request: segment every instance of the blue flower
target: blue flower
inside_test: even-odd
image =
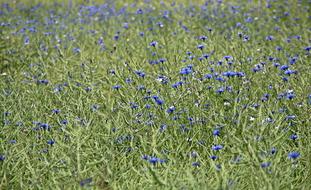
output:
[[[4,161],[5,159],[5,155],[0,154],[0,161]]]
[[[200,163],[198,162],[194,162],[193,161],[192,166],[196,167],[200,167]]]
[[[172,106],[168,108],[166,112],[170,114],[174,112],[176,110],[175,106]]]
[[[92,182],[92,178],[88,178],[80,181],[80,186],[82,186],[82,187],[86,185],[91,183]]]
[[[149,45],[153,47],[157,46],[158,42],[156,41],[152,41],[152,43],[151,41]]]
[[[158,131],[162,132],[166,130],[167,129],[167,125],[163,124],[160,126],[160,130]]]
[[[142,9],[138,9],[136,12],[136,14],[143,14],[143,10]]]
[[[135,73],[139,76],[143,78],[145,77],[145,73],[142,71],[135,71]]]
[[[208,157],[211,158],[209,159],[215,160],[219,157],[215,155],[212,155]]]
[[[173,84],[172,85],[173,88],[179,88],[177,87],[182,86],[183,82],[181,81],[179,81]]]
[[[60,112],[60,110],[58,109],[53,109],[52,112],[54,114],[59,114]]]
[[[297,71],[295,70],[287,70],[283,73],[287,75],[297,74]]]
[[[215,136],[219,136],[220,134],[220,129],[215,129],[213,132],[214,137]]]
[[[289,153],[288,154],[288,158],[291,159],[298,159],[296,158],[300,157],[300,153],[298,152],[291,152]]]
[[[30,40],[28,36],[26,36],[24,40],[24,44],[27,45],[30,43]]]
[[[161,99],[157,96],[153,96],[154,101],[159,105],[160,105],[164,104],[164,100]]]
[[[199,39],[204,41],[207,40],[207,36],[202,35],[204,36],[199,36]]]
[[[264,162],[259,165],[263,168],[266,168],[270,166],[271,164],[271,162]]]
[[[298,137],[298,135],[296,134],[292,134],[290,137],[291,140],[296,140]]]
[[[270,41],[274,40],[274,37],[272,36],[268,36],[267,35],[266,40]]]
[[[211,74],[207,74],[203,77],[207,79],[212,79],[213,77],[213,75]]]
[[[220,94],[224,92],[224,89],[225,88],[221,87],[215,91],[219,94]]]
[[[204,46],[205,45],[201,44],[197,46],[198,49],[203,50]]]
[[[15,140],[10,140],[9,143],[12,144],[16,144],[17,141]]]
[[[130,102],[130,105],[131,109],[137,109],[139,107],[137,103],[133,102]]]
[[[229,55],[225,56],[223,58],[228,61],[229,59],[233,59],[233,57]]]
[[[123,86],[119,85],[115,85],[114,84],[113,89],[118,90]]]
[[[286,70],[290,67],[287,65],[282,65],[280,68],[280,69],[285,71]]]
[[[186,66],[188,67],[185,67],[180,70],[180,74],[186,75],[192,73],[192,67]]]
[[[78,47],[74,48],[73,47],[73,52],[76,53],[81,53],[81,52],[80,48],[76,48]]]
[[[56,144],[55,143],[55,140],[51,139],[47,141],[47,144],[52,145]]]
[[[212,145],[212,150],[218,151],[224,148],[223,147],[222,145],[221,145],[214,145],[213,147]]]
[[[60,122],[60,123],[64,125],[67,125],[68,123],[69,122],[65,119]]]

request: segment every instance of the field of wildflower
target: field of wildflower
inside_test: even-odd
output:
[[[238,189],[267,189],[271,190],[286,189],[310,190],[311,184],[311,0],[238,0],[234,1],[208,0],[167,0],[129,0],[125,1],[109,0],[69,0],[65,1],[23,0],[0,0],[0,189],[181,189],[214,189],[221,190]]]

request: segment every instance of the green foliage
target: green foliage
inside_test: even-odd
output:
[[[306,1],[275,1],[265,3],[261,1],[239,1],[233,2],[201,1],[173,2],[141,1],[105,1],[106,5],[100,1],[11,1],[1,7],[0,67],[0,189],[305,189],[311,189],[311,117],[311,69],[310,51],[305,49],[310,46],[310,4]],[[287,155],[292,152],[299,152],[299,157],[293,160]],[[222,150],[213,150],[214,145],[222,145]],[[171,86],[181,81],[182,85],[175,88]],[[219,137],[212,132],[220,129]],[[143,10],[143,14],[137,14],[139,7]],[[154,47],[149,44],[154,41],[158,42]],[[280,69],[284,65],[289,65],[288,69]],[[205,41],[199,38],[206,35]],[[205,46],[202,50],[197,45]]]

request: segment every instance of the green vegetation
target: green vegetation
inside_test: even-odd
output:
[[[109,1],[104,3],[89,1],[46,2],[34,1],[11,1],[1,4],[0,17],[0,189],[274,189],[311,189],[311,38],[310,1],[237,1],[233,3],[217,1],[175,1]]]

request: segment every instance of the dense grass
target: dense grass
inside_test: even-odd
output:
[[[109,1],[105,3],[86,1],[52,2],[29,1],[11,1],[1,6],[0,77],[0,189],[76,189],[80,188],[103,189],[311,189],[311,67],[310,42],[311,38],[310,1],[238,1],[234,3],[213,1],[170,2],[146,1]]]

